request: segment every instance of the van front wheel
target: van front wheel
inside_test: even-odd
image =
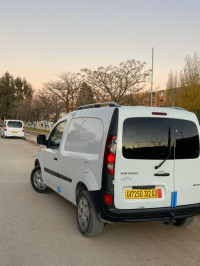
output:
[[[194,216],[189,217],[183,218],[178,219],[177,218],[175,223],[173,223],[173,225],[178,226],[185,226],[189,225],[193,222],[194,218]]]
[[[77,221],[78,227],[80,231],[84,236],[88,237],[92,237],[100,235],[102,232],[104,227],[104,223],[100,220],[97,214],[97,210],[96,210],[94,202],[90,194],[87,190],[82,190],[80,194],[77,197]]]
[[[30,179],[31,181],[32,186],[34,189],[36,191],[40,193],[47,193],[51,192],[51,189],[46,186],[43,180],[41,170],[39,165],[38,165],[32,170]]]

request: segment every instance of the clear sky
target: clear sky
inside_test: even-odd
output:
[[[195,51],[200,55],[200,0],[194,0],[0,0],[0,76],[8,71],[15,76],[25,77],[32,84],[34,89],[41,89],[43,83],[57,79],[56,75],[62,72],[76,72],[85,67],[94,69],[100,66],[115,65],[132,58],[138,60],[147,62],[147,67],[151,69],[151,57],[152,47],[154,47],[154,87],[165,88],[170,70],[178,71],[183,68],[186,55],[193,55]]]

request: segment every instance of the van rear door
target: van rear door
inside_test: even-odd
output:
[[[189,120],[174,119],[175,139],[175,162],[174,177],[175,190],[177,194],[177,206],[195,204],[200,202],[200,168],[199,145],[199,132],[198,128],[199,128],[198,122],[195,116],[193,114],[193,121]],[[188,115],[192,115],[190,112]],[[184,116],[185,119],[188,117]]]
[[[23,132],[23,123],[21,121],[17,121],[11,120],[7,122],[7,133],[10,135],[19,135],[17,134],[21,135]]]
[[[169,207],[171,206],[172,192],[174,192],[174,176],[173,135],[172,122],[170,111],[167,113],[157,113],[153,114],[151,109],[144,111],[140,108],[134,109],[128,108],[120,109],[119,116],[116,158],[115,166],[114,187],[114,203],[116,208],[123,209],[137,209],[146,208]],[[133,114],[131,118],[131,113]]]

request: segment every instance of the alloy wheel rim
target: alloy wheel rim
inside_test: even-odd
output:
[[[81,228],[85,230],[88,226],[89,222],[89,206],[87,200],[85,198],[81,198],[78,204],[78,215],[79,225],[80,223]]]
[[[43,180],[42,177],[41,170],[39,170],[35,172],[33,178],[34,185],[40,190],[44,190],[47,186],[45,185]]]

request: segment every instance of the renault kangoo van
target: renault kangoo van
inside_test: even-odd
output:
[[[37,192],[44,193],[55,191],[75,205],[77,210],[77,222],[80,232],[85,236],[96,236],[101,234],[105,223],[117,222],[152,221],[160,220],[178,226],[189,225],[193,220],[195,215],[200,214],[200,161],[199,152],[200,148],[198,119],[195,114],[182,109],[174,108],[138,107],[121,106],[115,103],[102,103],[79,107],[76,111],[67,114],[56,124],[46,140],[45,135],[39,135],[37,140],[40,146],[31,175],[31,182],[33,187]]]

